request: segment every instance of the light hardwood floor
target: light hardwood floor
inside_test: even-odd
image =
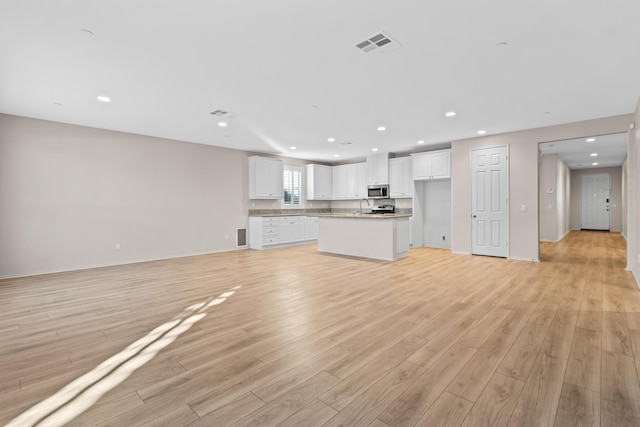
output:
[[[406,259],[390,263],[322,255],[311,245],[264,251],[242,251],[0,281],[0,425],[41,425],[180,426],[276,425],[285,426],[505,426],[640,425],[640,293],[632,276],[625,269],[625,241],[618,233],[572,232],[558,244],[542,243],[540,263],[451,254],[448,250],[415,248]]]

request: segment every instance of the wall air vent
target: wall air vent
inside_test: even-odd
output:
[[[209,113],[209,114],[219,118],[229,118],[235,115],[235,113],[220,109],[218,109]]]
[[[376,53],[380,54],[388,52],[395,50],[400,47],[399,43],[384,32],[379,32],[374,35],[354,45],[363,52],[368,53]]]

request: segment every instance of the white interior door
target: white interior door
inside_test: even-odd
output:
[[[504,257],[508,257],[508,146],[471,150],[471,185],[472,207],[471,217],[472,223],[471,227],[472,233],[472,254]]]
[[[595,230],[610,230],[610,173],[600,173],[598,174],[585,174],[581,175],[581,228]]]

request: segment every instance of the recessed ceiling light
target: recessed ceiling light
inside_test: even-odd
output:
[[[94,34],[93,32],[87,29],[81,29],[80,31],[84,34],[88,36],[93,36]]]
[[[590,155],[591,157],[595,157],[599,155],[596,153],[591,153]]]
[[[378,151],[378,148],[372,148],[373,153],[374,152]]]
[[[379,131],[385,131],[386,129],[386,127],[384,126],[380,126],[376,129]]]
[[[291,146],[290,148],[291,150],[295,150],[298,148],[294,146]]]
[[[61,107],[63,104],[59,102],[54,102],[53,104],[56,106]]]
[[[456,112],[452,111],[450,111],[446,113],[445,116],[450,117],[452,117],[456,115]]]
[[[327,141],[329,142],[333,142],[336,140],[333,138],[328,138]]]
[[[586,139],[586,142],[594,142],[595,140],[595,138],[590,138]]]
[[[98,95],[97,99],[102,102],[109,103],[107,102],[111,102],[111,98],[110,98],[106,96],[101,96],[103,95],[99,96]]]
[[[337,157],[335,158],[339,157],[339,154],[334,154],[333,157]]]
[[[477,133],[478,135],[482,135],[486,134],[486,130],[478,130]]]
[[[500,42],[496,44],[496,47],[500,47],[503,48],[508,46],[508,43],[506,42]]]
[[[424,140],[420,140],[416,143],[420,144],[424,144],[426,142]]]
[[[598,165],[598,162],[593,162],[592,165],[594,166]]]
[[[218,126],[222,127],[226,127],[227,125],[227,123],[225,122],[218,122]]]

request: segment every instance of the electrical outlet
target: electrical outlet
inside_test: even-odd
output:
[[[443,234],[442,239],[444,242],[446,239],[446,238]]]
[[[115,249],[118,250],[120,250],[121,246],[120,243],[116,243],[115,245]]]
[[[229,239],[229,235],[227,234],[225,234],[225,240],[228,240]]]

